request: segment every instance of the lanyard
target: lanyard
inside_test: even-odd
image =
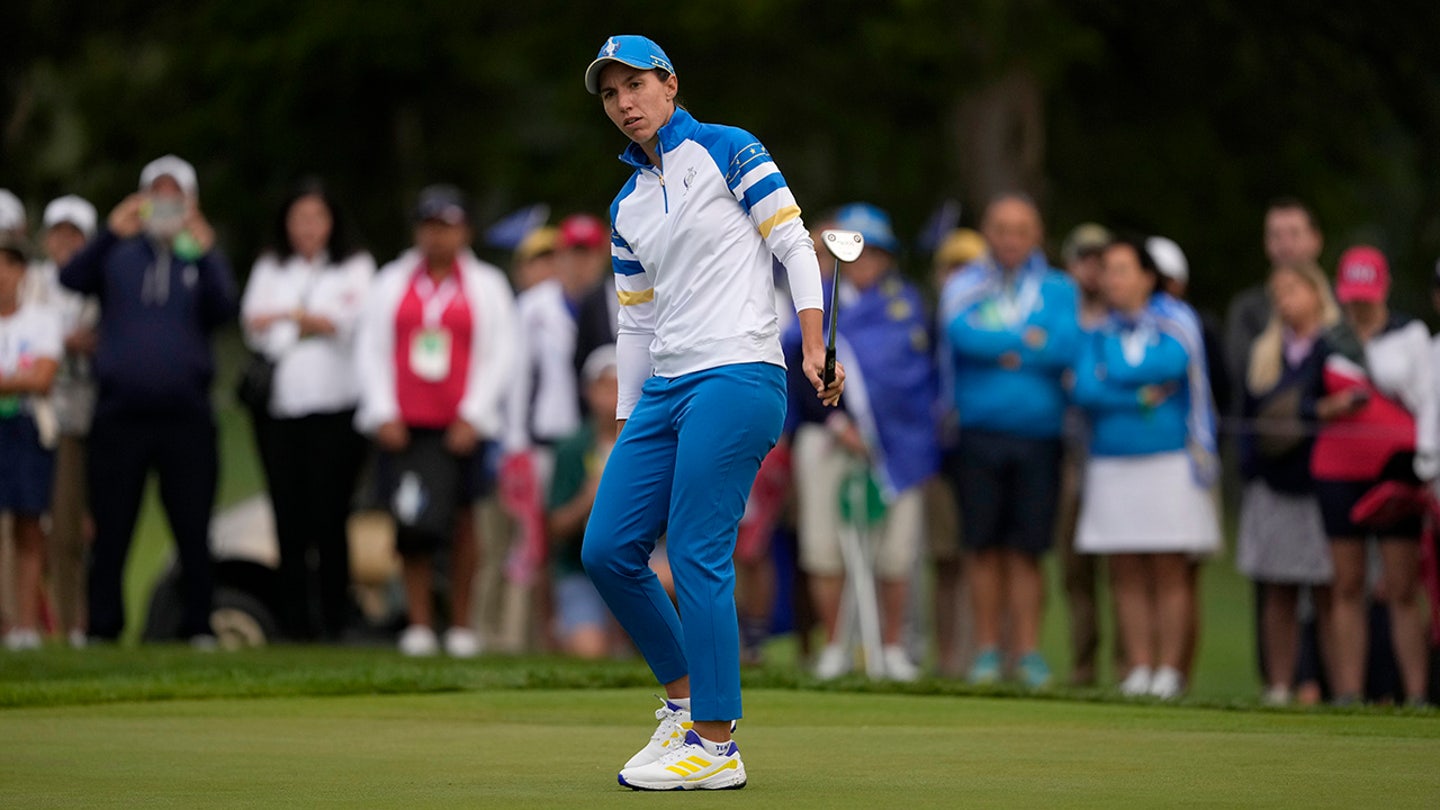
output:
[[[1013,294],[1003,286],[994,300],[995,309],[1002,323],[1008,328],[1012,329],[1025,322],[1035,309],[1040,297],[1040,274],[1022,271],[1019,288]]]
[[[1151,343],[1155,335],[1155,331],[1153,325],[1147,322],[1142,322],[1133,328],[1121,332],[1120,339],[1123,356],[1127,364],[1133,367],[1139,366],[1145,358],[1147,346]]]
[[[422,305],[422,323],[427,330],[439,328],[444,313],[460,291],[458,267],[437,286],[422,265],[414,284],[416,294]]]

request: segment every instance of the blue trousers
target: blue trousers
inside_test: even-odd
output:
[[[761,462],[780,436],[785,410],[785,371],[769,363],[722,366],[674,378],[651,377],[644,385],[641,396],[607,462],[584,536],[582,561],[594,584],[662,684],[690,675],[692,718],[703,722],[741,718],[738,621],[734,597],[734,552],[738,525]],[[660,535],[667,535],[667,551],[679,602],[678,612],[647,563]]]

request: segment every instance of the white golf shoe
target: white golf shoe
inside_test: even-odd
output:
[[[1127,697],[1140,697],[1148,694],[1151,686],[1152,673],[1150,667],[1141,665],[1136,667],[1131,670],[1120,686],[1120,693]]]
[[[482,645],[478,635],[468,628],[452,627],[447,629],[443,637],[443,644],[446,655],[454,658],[467,659],[478,657],[482,650]]]
[[[692,729],[687,731],[679,744],[673,745],[657,760],[648,764],[626,768],[618,774],[618,784],[637,790],[722,790],[744,788],[747,781],[746,771],[737,746],[733,740],[720,745],[718,753],[713,753]]]
[[[1148,694],[1153,697],[1168,701],[1178,699],[1184,693],[1184,677],[1177,669],[1167,666],[1162,666],[1155,671],[1149,687]]]
[[[409,625],[401,635],[398,642],[398,647],[401,653],[408,657],[429,657],[437,655],[439,651],[439,643],[435,633],[430,627],[422,625]]]
[[[814,674],[817,679],[824,680],[832,680],[850,672],[853,664],[853,658],[850,651],[845,645],[831,643],[822,649],[817,659],[814,669]]]
[[[668,700],[662,698],[662,707],[656,710],[655,714],[658,724],[648,743],[627,761],[623,769],[626,770],[653,763],[662,758],[671,748],[683,742],[685,734],[693,727],[690,711]]]
[[[902,645],[891,645],[883,648],[882,657],[885,677],[891,680],[901,682],[913,682],[919,679],[921,673],[919,667],[911,660],[907,651]]]

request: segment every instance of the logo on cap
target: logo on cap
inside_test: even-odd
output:
[[[1378,271],[1374,266],[1369,264],[1358,263],[1347,266],[1345,270],[1345,275],[1347,280],[1353,283],[1362,284],[1372,284],[1377,282],[1379,274]]]
[[[613,56],[619,48],[619,44],[615,37],[608,38],[607,44],[603,52],[607,56]]]

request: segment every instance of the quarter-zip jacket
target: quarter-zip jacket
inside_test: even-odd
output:
[[[620,158],[636,169],[611,205],[612,257],[620,306],[617,343],[620,388],[617,418],[628,418],[647,376],[674,377],[731,364],[763,362],[785,367],[776,314],[772,261],[778,259],[786,270],[796,310],[823,308],[819,268],[813,245],[791,191],[767,150],[754,136],[741,129],[697,122],[687,111],[678,108],[658,133],[660,165],[653,165],[638,144],[632,144]]]

